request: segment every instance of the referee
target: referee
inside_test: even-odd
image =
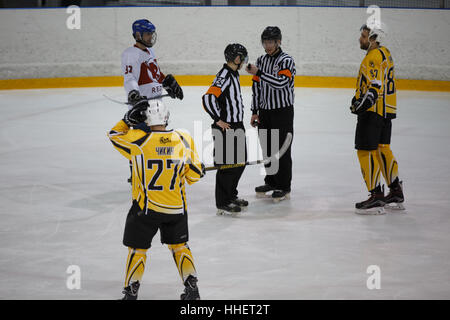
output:
[[[293,58],[283,51],[280,46],[282,37],[280,28],[274,26],[267,26],[261,36],[261,41],[266,54],[258,58],[255,65],[247,65],[246,71],[253,75],[252,94],[252,112],[251,123],[253,127],[258,126],[260,138],[263,133],[260,129],[265,129],[267,133],[267,142],[260,141],[265,155],[270,156],[279,150],[271,150],[271,137],[276,137],[275,131],[278,130],[279,146],[283,144],[289,132],[293,135],[294,103],[294,77],[296,72]],[[254,189],[258,196],[270,191],[275,202],[288,198],[291,190],[292,170],[291,145],[285,153],[280,159],[277,172],[270,172],[268,169],[271,164],[266,165],[266,175],[264,180],[265,184]]]
[[[249,61],[246,48],[238,43],[227,45],[224,52],[226,62],[217,74],[215,79],[207,92],[203,95],[202,99],[203,107],[213,120],[212,131],[214,142],[214,165],[241,163],[246,162],[246,146],[245,129],[243,123],[244,108],[242,98],[238,70]],[[247,207],[249,202],[237,197],[238,193],[237,188],[239,180],[246,166],[240,167],[217,170],[216,177],[215,198],[218,215],[229,214],[236,215],[241,211],[241,207]]]

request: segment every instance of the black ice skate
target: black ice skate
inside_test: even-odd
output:
[[[385,205],[384,198],[384,186],[382,189],[380,185],[370,191],[370,197],[366,200],[355,204],[356,212],[357,214],[366,215],[378,215],[385,214],[384,205]]]
[[[395,210],[405,210],[405,207],[403,205],[404,200],[403,189],[403,184],[397,177],[394,182],[389,186],[389,193],[385,198],[384,200],[385,204],[385,208]]]
[[[267,197],[266,193],[271,191],[275,190],[275,188],[267,184],[264,184],[264,185],[256,187],[255,190],[257,199],[258,198],[262,198]]]
[[[272,197],[273,201],[273,202],[277,203],[281,201],[286,199],[290,199],[290,192],[281,190],[274,190],[271,197]]]
[[[249,202],[245,200],[240,198],[235,198],[237,199],[232,200],[232,203],[242,208],[248,206]]]
[[[137,300],[138,291],[140,286],[140,285],[139,281],[135,281],[128,286],[124,288],[122,292],[124,294],[124,298],[123,296],[122,300]]]
[[[185,288],[183,293],[181,294],[180,299],[183,300],[200,300],[199,289],[198,291],[197,282],[197,278],[191,275],[190,274],[184,283],[185,287]]]
[[[230,203],[230,204],[223,206],[217,207],[217,214],[218,216],[225,215],[230,215],[234,217],[239,216],[239,215],[241,211],[241,207],[233,203]]]

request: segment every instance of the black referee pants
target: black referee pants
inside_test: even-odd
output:
[[[214,141],[214,165],[243,163],[247,161],[245,129],[242,122],[235,123],[229,123],[232,128],[224,131],[218,126],[215,123],[211,125]],[[225,206],[231,203],[231,201],[237,198],[238,192],[237,187],[241,176],[246,166],[241,167],[219,170],[216,173],[215,199],[217,207]]]
[[[283,108],[270,110],[259,110],[259,117],[260,123],[258,127],[259,134],[262,134],[261,129],[267,129],[267,142],[260,140],[261,145],[264,155],[271,156],[276,153],[283,144],[289,131],[293,136],[293,130],[294,110],[293,106]],[[266,174],[264,182],[278,190],[290,192],[291,191],[292,169],[291,144],[285,154],[279,159],[278,170],[275,174]],[[278,150],[271,150],[272,140],[271,142],[272,137],[276,137],[276,133],[272,131],[278,130],[279,141],[278,146]],[[266,172],[273,171],[267,169],[274,164],[265,164]]]

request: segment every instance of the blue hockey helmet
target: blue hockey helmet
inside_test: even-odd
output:
[[[151,47],[155,44],[157,35],[156,34],[156,28],[149,20],[145,19],[139,19],[141,20],[137,20],[132,24],[132,28],[133,36],[136,41],[141,43],[147,47]],[[151,42],[147,42],[143,41],[143,36],[144,32],[152,33],[152,37],[150,41]]]

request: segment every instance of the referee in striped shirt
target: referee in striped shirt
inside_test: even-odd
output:
[[[253,75],[252,95],[252,112],[251,123],[253,127],[257,126],[261,136],[261,129],[267,129],[267,142],[260,141],[265,155],[269,156],[279,150],[271,150],[271,137],[275,137],[273,130],[279,130],[279,147],[283,144],[289,131],[293,136],[294,102],[294,77],[296,72],[293,58],[281,50],[281,30],[275,26],[267,26],[261,36],[261,41],[266,54],[258,58],[255,65],[247,65],[246,71]],[[271,164],[266,165],[266,175],[264,180],[265,184],[254,189],[258,194],[263,194],[273,190],[272,196],[273,200],[282,200],[288,198],[291,190],[292,169],[291,146],[280,159],[277,172],[273,174],[267,169]]]
[[[214,141],[214,165],[226,164],[245,163],[247,158],[246,151],[246,144],[245,129],[243,124],[244,108],[242,98],[238,70],[249,61],[246,47],[236,43],[227,46],[224,52],[226,62],[216,76],[211,86],[202,98],[203,107],[213,120],[212,129]],[[215,198],[218,215],[225,214],[236,214],[241,211],[241,207],[248,206],[248,202],[237,197],[238,193],[237,188],[239,180],[246,166],[240,167],[217,170],[216,177]]]

